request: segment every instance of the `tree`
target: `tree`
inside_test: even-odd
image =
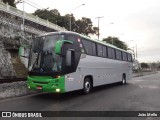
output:
[[[151,63],[151,68],[154,69],[158,68],[158,63],[154,62]]]
[[[97,34],[98,28],[97,27],[93,27],[93,26],[92,22],[90,18],[82,17],[82,19],[77,20],[76,23],[76,27],[75,32],[77,32],[81,34],[87,35],[88,36],[90,34],[94,35],[92,34]]]
[[[11,6],[16,7],[15,0],[2,0],[2,3],[3,1],[6,5],[7,3]]]
[[[92,22],[90,18],[83,17],[80,19],[76,20],[73,14],[67,14],[63,16],[62,17],[57,9],[52,10],[42,9],[38,9],[40,10],[36,10],[33,14],[34,15],[36,15],[41,18],[49,21],[53,23],[58,25],[59,26],[64,27],[69,30],[70,29],[69,26],[70,26],[69,23],[70,17],[71,19],[71,23],[72,29],[71,31],[77,32],[81,34],[87,35],[91,34],[95,34],[97,35],[98,28],[93,26]]]
[[[70,30],[70,18],[71,20],[71,31],[77,31],[75,30],[76,28],[76,20],[73,14],[69,15],[71,14],[67,14],[64,16],[62,16],[64,21],[64,25],[63,25],[66,29]]]
[[[35,15],[41,18],[49,21],[53,23],[57,24],[58,20],[61,16],[58,10],[56,9],[51,10],[43,9],[39,9],[37,10],[32,14]]]
[[[148,64],[146,63],[141,63],[141,67],[144,68],[149,68]]]
[[[112,44],[112,40],[113,41],[113,45],[117,46],[119,48],[126,50],[128,50],[128,46],[125,44],[126,43],[120,40],[118,39],[120,38],[114,37],[108,36],[110,37],[105,38],[104,37],[102,41],[106,41],[104,42]]]

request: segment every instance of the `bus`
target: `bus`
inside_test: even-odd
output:
[[[102,85],[109,84],[117,82],[121,82],[122,84],[126,84],[126,81],[132,78],[132,54],[115,46],[103,42],[98,40],[95,40],[77,33],[69,31],[62,32],[52,32],[43,34],[39,36],[34,39],[30,48],[28,66],[29,70],[27,80],[27,85],[29,89],[34,90],[39,90],[43,92],[62,93],[78,90],[82,89],[85,94],[88,94],[92,89],[94,87]]]

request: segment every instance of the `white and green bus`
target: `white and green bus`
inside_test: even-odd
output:
[[[84,93],[89,93],[93,87],[118,82],[125,84],[127,80],[132,79],[132,57],[131,53],[121,49],[109,44],[96,40],[95,40],[74,32],[64,31],[66,32],[52,32],[44,34],[39,36],[34,39],[31,48],[30,46],[29,60],[28,64],[29,70],[27,80],[27,84],[29,89],[35,90],[39,90],[43,92],[55,92],[61,93],[78,90],[83,89]]]

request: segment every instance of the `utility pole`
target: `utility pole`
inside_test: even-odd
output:
[[[25,39],[25,18],[24,17],[25,13],[24,8],[25,7],[24,3],[25,5],[24,0],[23,1],[23,39]],[[22,44],[22,43],[21,42],[21,44]]]
[[[99,26],[99,22],[100,18],[103,18],[103,16],[99,17],[96,17],[97,20],[98,18],[98,41],[99,39],[99,34],[100,36],[99,29],[100,31]]]
[[[22,35],[23,39],[25,39],[25,3],[33,7],[38,9],[41,9],[41,8],[35,6],[36,4],[33,3],[32,1],[31,4],[29,3],[30,1],[29,2],[24,0],[17,0],[15,3],[16,5],[20,3],[23,3],[22,24],[21,24],[21,29],[23,33],[23,36]],[[22,44],[22,41],[20,41],[20,44]],[[32,4],[33,4],[33,5]]]
[[[69,30],[72,31],[72,25],[71,27],[72,22],[72,18],[71,20],[72,16],[71,17],[72,13],[71,12],[76,9],[80,7],[85,5],[86,4],[82,4],[78,6],[71,10],[70,14],[69,25]]]
[[[133,47],[133,50],[135,55],[134,55],[136,60],[138,60],[138,49],[137,51],[138,47],[137,49],[137,43],[136,46]]]
[[[136,45],[136,58],[138,61],[138,57],[137,48],[137,43]]]

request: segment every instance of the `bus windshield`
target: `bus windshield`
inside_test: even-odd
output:
[[[64,35],[56,34],[54,35],[45,36],[37,37],[37,38],[33,40],[32,48],[30,58],[30,70],[33,72],[42,72],[40,73],[46,72],[44,73],[49,72],[59,72],[61,70],[61,66],[62,60],[61,56],[58,55],[54,53],[55,45],[57,41],[57,40],[61,40],[64,39]]]

